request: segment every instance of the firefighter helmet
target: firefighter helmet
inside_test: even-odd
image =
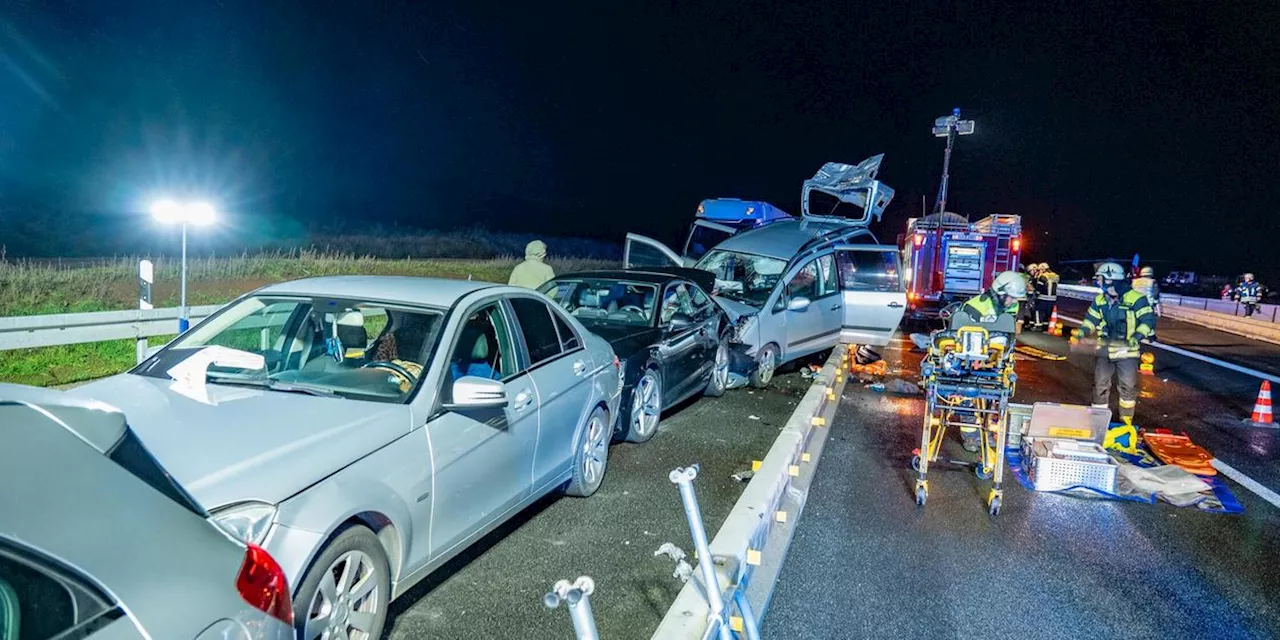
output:
[[[1108,281],[1117,281],[1125,279],[1125,271],[1120,265],[1114,262],[1107,262],[1099,265],[1095,274],[1095,278],[1101,278]]]
[[[1243,275],[1244,279],[1249,280],[1251,280],[1250,281],[1254,279],[1254,274],[1252,273],[1246,273],[1244,274]]]
[[[1037,265],[1039,270],[1042,271],[1046,271],[1050,270],[1050,266],[1048,263],[1044,263],[1042,262]]]
[[[1147,266],[1143,266],[1140,271],[1140,276],[1150,278],[1155,276],[1155,272],[1153,267]]]
[[[1016,300],[1025,300],[1027,297],[1027,287],[1026,280],[1018,273],[1014,271],[1006,271],[999,274],[994,280],[992,285],[992,289],[996,294],[1008,296],[1012,297]]]

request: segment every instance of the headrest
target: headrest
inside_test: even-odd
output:
[[[489,345],[487,337],[482,334],[477,336],[475,343],[471,351],[471,361],[487,361],[489,358]]]

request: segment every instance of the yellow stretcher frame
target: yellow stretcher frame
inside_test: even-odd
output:
[[[1013,336],[1008,334],[1005,345],[992,344],[990,333],[983,326],[966,326],[956,330],[954,339],[944,336],[932,342],[921,373],[929,372],[922,380],[926,403],[920,445],[912,459],[912,466],[918,473],[915,489],[916,504],[922,507],[928,499],[928,466],[937,462],[948,427],[972,427],[980,430],[980,453],[978,462],[948,460],[953,464],[972,468],[979,478],[993,480],[986,501],[990,515],[999,515],[1003,496],[1002,482],[1007,440],[1008,406],[1015,390],[1016,380],[1013,370]],[[949,353],[958,353],[969,361],[968,374],[950,375],[944,372],[941,359]],[[985,359],[959,349],[963,345],[971,345],[977,339],[985,350]]]

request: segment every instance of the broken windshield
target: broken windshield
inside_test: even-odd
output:
[[[715,289],[714,294],[742,302],[757,307],[763,307],[781,277],[787,262],[780,259],[757,255],[723,250],[711,250],[699,261],[696,268],[715,273]]]

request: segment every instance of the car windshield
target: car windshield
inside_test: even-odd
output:
[[[328,395],[400,403],[408,398],[431,358],[444,311],[436,309],[410,308],[358,300],[261,295],[242,299],[177,339],[134,370],[136,374],[169,379],[194,367],[206,367],[206,382],[211,384],[253,386],[277,391]]]
[[[786,260],[751,254],[722,250],[711,250],[697,263],[696,268],[715,273],[716,282],[714,294],[749,304],[756,307],[762,307],[780,279],[786,267]]]
[[[606,278],[574,279],[555,279],[542,286],[539,290],[586,324],[619,324],[641,326],[649,326],[653,324],[655,312],[657,286],[653,284]]]

